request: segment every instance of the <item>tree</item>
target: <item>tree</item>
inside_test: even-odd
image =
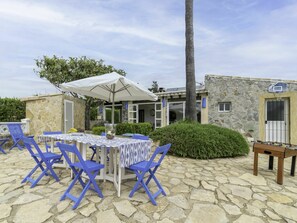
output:
[[[195,104],[196,106],[196,90],[195,71],[194,50],[194,41],[193,20],[193,0],[185,0],[185,6],[186,4],[185,11],[185,24],[186,28],[185,32],[186,42],[185,52],[186,56],[186,106],[185,113],[186,119],[193,121],[197,121],[196,109]]]
[[[34,71],[41,79],[46,79],[61,91],[59,87],[62,83],[99,75],[107,73],[116,72],[124,76],[126,75],[125,71],[120,69],[116,69],[110,65],[105,65],[103,60],[96,60],[88,58],[84,56],[79,58],[75,57],[69,57],[68,59],[60,58],[54,55],[53,57],[49,57],[45,56],[40,60],[36,59],[36,65],[39,69],[34,69]],[[90,122],[91,106],[98,106],[98,100],[90,97],[85,97],[86,102],[85,125],[85,129],[90,129]],[[72,92],[71,94],[75,97],[79,97],[77,94]]]
[[[159,86],[157,81],[153,81],[152,86],[153,87],[149,88],[149,91],[152,91],[154,93],[159,92]]]

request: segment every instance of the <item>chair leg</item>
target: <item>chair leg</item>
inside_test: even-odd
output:
[[[75,184],[78,179],[79,179],[81,174],[82,174],[83,170],[80,170],[78,173],[76,172],[77,173],[75,177],[65,192],[61,197],[60,200],[64,200],[65,199],[67,194],[69,193]]]
[[[80,203],[85,194],[90,186],[91,182],[92,181],[89,181],[84,188],[82,192],[73,206],[72,209],[76,209],[77,207]]]
[[[2,147],[0,145],[0,152],[2,152],[3,154],[7,154],[6,153]]]
[[[59,179],[59,178],[52,168],[53,163],[49,164],[49,165],[47,169],[51,172],[51,174],[58,183]]]
[[[161,190],[161,192],[165,197],[166,195],[166,194],[164,190],[161,185],[153,173],[152,176],[152,177],[160,190]]]
[[[143,180],[142,181],[142,185],[144,188],[149,197],[149,198],[151,201],[153,205],[157,205],[156,201],[155,201],[154,197],[151,193],[149,189],[146,184],[145,184]]]
[[[14,143],[10,148],[9,150],[13,150],[12,149],[17,146],[17,143]]]
[[[39,176],[33,183],[30,188],[32,188],[36,186],[37,184],[42,178],[46,173],[48,169],[47,167]]]
[[[99,170],[97,171],[95,171],[93,175],[90,176],[90,181],[93,185],[95,190],[101,199],[102,197],[103,199],[103,195],[102,192],[98,186],[95,180],[95,176],[98,174]]]
[[[31,177],[31,176],[37,169],[40,165],[40,163],[36,163],[38,164],[28,173],[30,174],[26,174],[28,175],[23,179],[21,183],[25,183],[27,180],[27,179]]]
[[[145,173],[141,174],[137,171],[135,169],[134,172],[135,173],[137,177],[137,181],[134,186],[129,195],[129,197],[132,197],[136,191],[140,189],[141,187],[141,182]]]

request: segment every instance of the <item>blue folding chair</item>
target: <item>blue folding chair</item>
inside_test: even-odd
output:
[[[59,142],[57,144],[62,153],[69,165],[73,172],[75,176],[68,188],[62,196],[60,200],[64,200],[67,197],[74,201],[75,202],[72,208],[72,209],[76,209],[77,208],[88,189],[93,189],[99,196],[99,197],[103,198],[103,195],[101,191],[96,183],[95,178],[96,176],[103,167],[104,169],[104,165],[88,160],[87,161],[83,160],[83,159],[75,144],[73,145],[63,144]],[[79,181],[79,182],[83,188],[83,189],[79,197],[76,197],[70,193],[71,190],[77,181]],[[78,162],[72,162],[70,158],[69,157],[68,153],[74,153],[78,159]],[[89,180],[87,183],[84,183],[81,177],[81,176],[83,172],[88,176]],[[94,188],[90,188],[91,184],[92,184]],[[77,168],[78,170],[75,169]]]
[[[93,145],[88,148],[92,149],[93,152],[90,160],[92,161],[96,161],[94,159],[94,157],[96,154],[96,152],[97,150],[95,145]],[[102,131],[101,136],[106,136],[106,134],[107,133],[103,132]],[[110,149],[108,147],[107,152],[108,155]],[[109,161],[109,156],[107,156],[107,161]]]
[[[10,139],[6,138],[1,138],[0,141],[0,152],[3,152],[1,153],[6,154],[6,152],[5,152],[3,147],[2,146]]]
[[[21,125],[22,124],[7,124],[8,129],[12,138],[14,144],[12,146],[9,150],[13,149],[14,147],[18,147],[19,150],[21,150],[25,147],[22,145],[20,145],[20,141],[21,142],[23,137],[25,137],[25,136],[22,130]],[[32,138],[35,136],[29,136],[28,137]]]
[[[157,205],[155,198],[161,194],[161,193],[165,196],[167,195],[159,182],[156,177],[155,174],[161,163],[171,146],[171,144],[168,144],[163,146],[157,147],[155,151],[151,157],[149,161],[143,161],[129,166],[129,169],[133,170],[135,173],[137,177],[137,181],[129,195],[129,197],[132,197],[136,191],[143,187],[147,194],[153,205]],[[154,194],[149,190],[148,185],[151,180],[152,178],[158,186],[159,190]],[[158,154],[162,154],[159,159],[158,162],[154,162],[154,160]],[[144,179],[146,173],[148,173],[148,178],[145,182]]]
[[[43,135],[51,135],[62,134],[62,131],[45,131],[44,130]],[[51,147],[51,144],[50,146],[46,140],[45,142],[45,146],[47,153]],[[56,147],[59,147],[57,145],[57,141],[54,145],[54,147],[58,148]]]
[[[146,140],[149,140],[149,137],[144,135],[137,134],[133,134],[135,135],[132,135],[132,139]]]
[[[62,155],[49,152],[42,152],[41,150],[33,138],[24,137],[22,140],[23,140],[25,146],[37,164],[23,180],[21,183],[24,183],[28,181],[32,183],[31,188],[32,188],[41,180],[44,175],[49,176],[47,175],[52,175],[54,179],[58,182],[59,178],[54,171],[52,166],[55,162],[59,162],[61,158]],[[35,171],[39,168],[40,168],[42,172],[36,180],[30,177],[35,173]],[[37,153],[32,152],[36,149]],[[44,164],[45,166],[42,165]]]

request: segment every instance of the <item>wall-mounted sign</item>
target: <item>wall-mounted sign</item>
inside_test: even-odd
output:
[[[268,92],[275,93],[280,93],[288,91],[288,84],[282,82],[278,82],[278,83],[270,85],[268,88]]]

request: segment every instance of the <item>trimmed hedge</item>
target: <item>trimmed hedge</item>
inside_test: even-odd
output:
[[[0,98],[0,122],[20,122],[21,120],[21,119],[25,118],[25,102],[20,101],[20,99],[14,98]]]
[[[127,133],[136,133],[145,135],[149,135],[150,134],[152,130],[152,126],[151,123],[146,122],[144,123],[121,123],[117,124],[116,129],[116,135],[121,135]],[[103,132],[105,132],[105,127],[103,126],[96,126],[98,127],[93,127],[92,130],[93,134],[95,134],[99,135]]]
[[[152,131],[152,124],[148,122],[143,122],[145,123],[121,123],[117,124],[116,129],[116,133],[117,135],[121,135],[127,133],[136,133],[145,135],[149,135]]]
[[[199,159],[207,159],[227,157],[232,157],[244,155],[247,155],[249,151],[249,147],[246,140],[240,133],[233,130],[212,125],[208,124],[204,125],[197,123],[179,122],[156,130],[149,135],[155,141],[160,140],[160,146],[171,142],[172,146],[170,152],[176,155],[184,157],[189,157]]]
[[[105,132],[105,127],[103,126],[97,126],[92,128],[92,133],[96,135],[101,135],[102,132]]]

